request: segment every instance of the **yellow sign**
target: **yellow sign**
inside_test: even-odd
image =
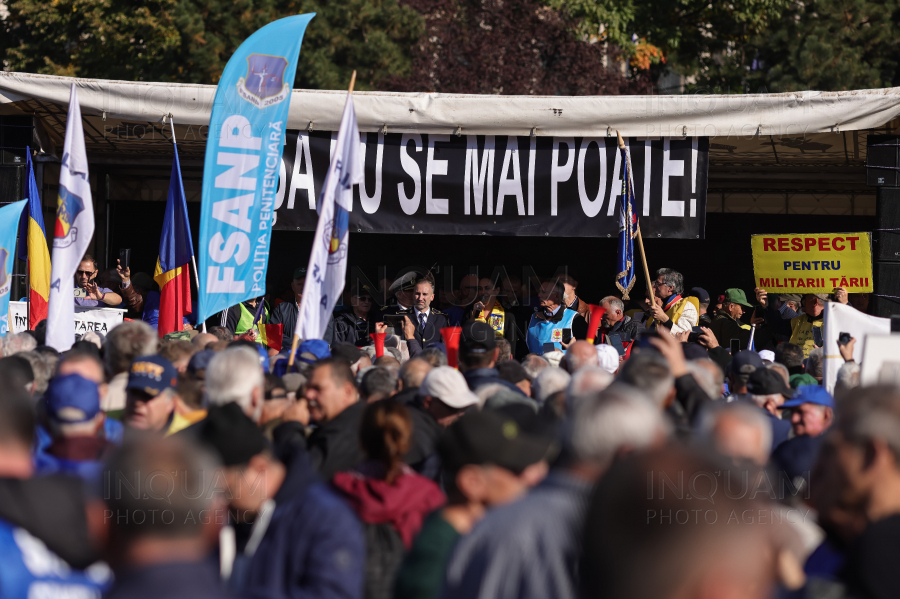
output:
[[[755,286],[766,290],[770,293],[830,293],[839,286],[850,293],[873,292],[871,246],[869,233],[831,233],[820,234],[752,235],[751,241],[755,280]]]

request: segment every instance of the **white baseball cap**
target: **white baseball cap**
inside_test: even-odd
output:
[[[613,346],[605,344],[600,344],[596,346],[600,367],[606,371],[613,374],[618,370],[620,357],[618,351]]]
[[[758,352],[761,359],[773,362],[775,361],[775,353],[770,350],[762,350]]]
[[[464,376],[457,370],[448,366],[440,366],[429,371],[419,389],[419,396],[430,396],[438,399],[451,408],[461,409],[476,405],[479,401],[478,397],[470,390]]]

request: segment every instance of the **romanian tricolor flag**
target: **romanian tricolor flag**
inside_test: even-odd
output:
[[[176,146],[173,162],[165,215],[160,243],[159,257],[154,274],[154,279],[160,287],[160,304],[158,326],[158,336],[162,337],[169,333],[183,330],[183,316],[191,313],[191,301],[189,265],[193,257],[193,246],[182,179]]]
[[[27,181],[26,198],[29,202],[28,207],[23,213],[19,234],[19,239],[27,239],[27,244],[19,242],[19,259],[27,260],[29,279],[29,298],[30,302],[29,317],[29,329],[33,330],[40,321],[47,318],[51,271],[51,261],[45,232],[41,201],[36,184],[30,150],[27,147]]]
[[[261,322],[263,316],[265,312],[265,301],[264,299],[259,302],[252,325],[252,327],[256,327],[259,334],[256,340],[259,343],[280,352],[283,348],[283,324],[266,324]]]

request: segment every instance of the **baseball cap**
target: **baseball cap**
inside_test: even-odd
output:
[[[600,367],[610,373],[615,373],[619,366],[619,359],[620,357],[618,351],[610,345],[604,344],[595,346],[598,356]]]
[[[706,304],[710,303],[710,296],[708,292],[704,289],[699,287],[695,287],[690,290],[690,295],[696,297],[701,304]]]
[[[758,369],[762,369],[764,365],[761,358],[756,352],[749,350],[742,350],[732,357],[731,370],[732,374],[746,375],[750,375]]]
[[[829,294],[819,293],[815,293],[811,294],[807,294],[827,302],[831,299]]]
[[[310,363],[332,356],[327,343],[323,340],[317,339],[311,339],[301,342],[297,350],[297,360],[306,363]]]
[[[213,357],[217,354],[212,350],[202,350],[192,356],[187,367],[187,372],[191,374],[195,374],[202,370],[205,371]]]
[[[299,267],[294,270],[293,275],[293,280],[305,278],[307,274],[307,267]]]
[[[795,374],[790,376],[790,386],[795,389],[801,386],[806,385],[818,385],[818,381],[812,375],[805,373]]]
[[[476,405],[479,401],[477,396],[471,392],[462,374],[457,370],[448,366],[439,366],[428,372],[417,393],[421,396],[430,396],[438,399],[451,408],[461,409]]]
[[[63,376],[57,376],[51,380],[44,395],[45,404],[48,416],[54,421],[62,423],[74,423],[85,422],[95,417],[100,411],[100,405],[99,392],[96,383],[88,380],[77,374],[70,374]]]
[[[483,411],[467,415],[452,424],[439,439],[437,449],[444,467],[453,472],[467,465],[478,465],[490,463],[518,474],[544,457],[548,448],[547,444],[524,432],[515,420],[494,411]]]
[[[726,289],[724,296],[724,303],[736,303],[746,307],[752,307],[752,305],[748,303],[744,291],[736,288]]]
[[[496,348],[495,336],[495,332],[487,323],[475,320],[464,323],[462,330],[459,348],[461,353],[469,354],[474,353],[486,353],[491,352]]]
[[[801,385],[796,390],[793,398],[781,405],[779,409],[786,409],[798,407],[803,404],[807,403],[834,408],[834,398],[825,388],[818,385]]]
[[[170,362],[161,356],[152,355],[136,358],[131,364],[126,389],[134,389],[146,392],[150,396],[154,397],[166,389],[175,387],[177,383],[177,372]]]
[[[350,343],[344,342],[340,342],[334,344],[331,348],[331,356],[334,357],[343,359],[352,365],[358,362],[366,353]]]
[[[777,371],[761,367],[750,375],[747,385],[749,392],[755,395],[766,395],[781,394],[787,399],[793,397],[795,392],[786,383],[782,375]]]
[[[801,300],[801,294],[780,294],[779,299],[783,302],[795,302],[799,303]]]
[[[761,350],[757,353],[759,353],[761,359],[765,361],[775,362],[775,355],[774,351],[770,350]]]

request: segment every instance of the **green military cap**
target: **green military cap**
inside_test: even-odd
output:
[[[747,300],[743,290],[735,288],[730,288],[725,291],[724,298],[724,303],[736,303],[746,307],[751,308],[752,306]]]

